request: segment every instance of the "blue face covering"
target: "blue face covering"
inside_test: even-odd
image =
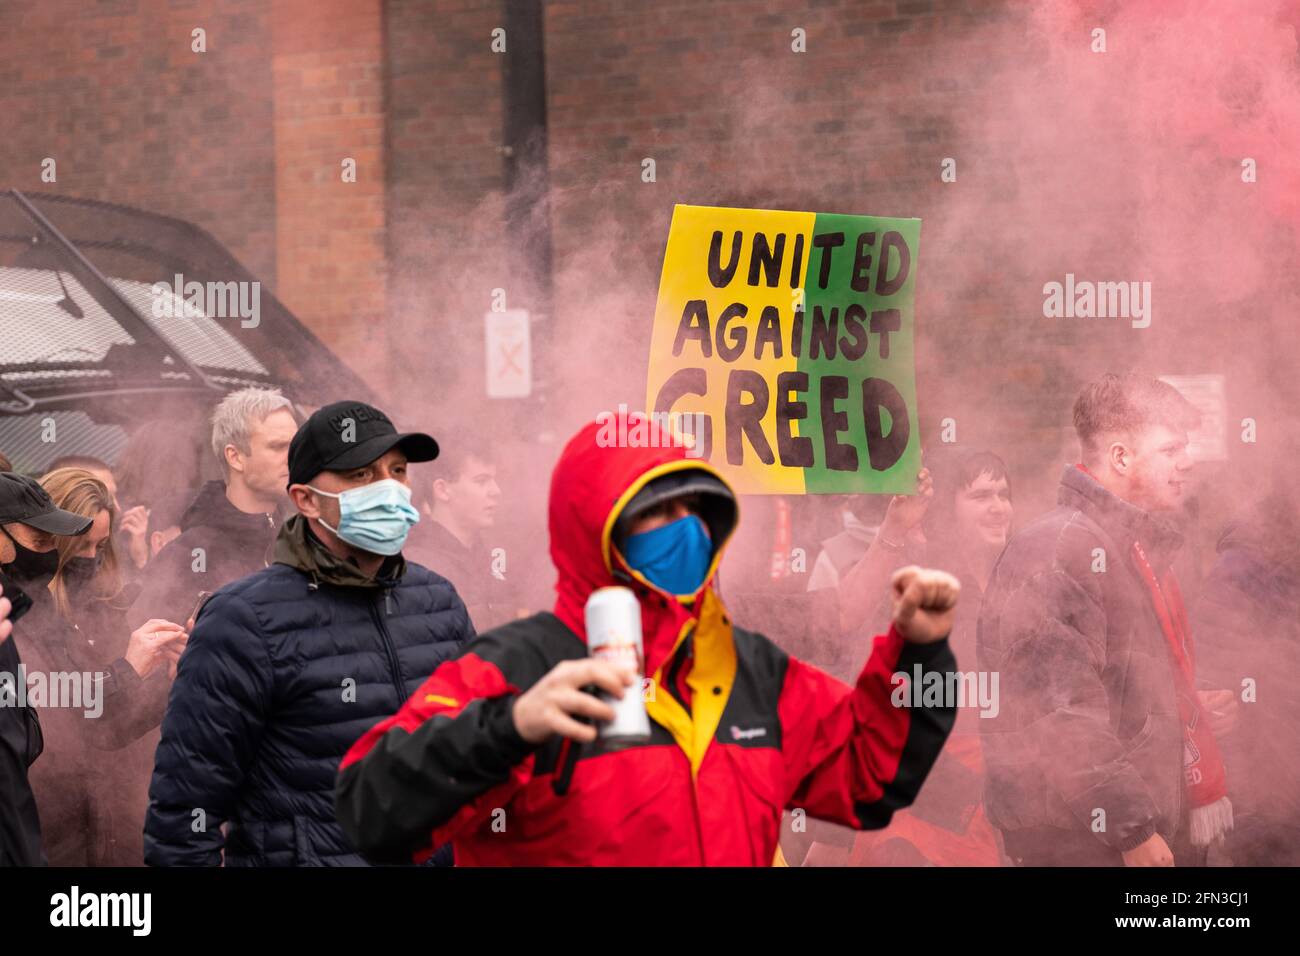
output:
[[[694,595],[703,584],[712,558],[713,546],[703,522],[697,515],[689,515],[658,528],[628,537],[623,548],[623,554],[629,566],[637,571],[658,588],[673,595]]]
[[[342,540],[364,551],[385,556],[396,555],[401,551],[410,529],[419,519],[418,510],[410,504],[411,490],[395,479],[385,479],[335,494],[321,491],[308,485],[317,494],[337,498],[340,505],[340,517],[338,527],[334,528],[322,520],[321,524],[333,532]]]

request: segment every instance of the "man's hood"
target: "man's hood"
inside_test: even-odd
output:
[[[591,422],[570,440],[562,452],[553,473],[549,501],[550,552],[558,574],[555,614],[585,640],[584,609],[587,598],[599,587],[629,586],[641,601],[648,673],[653,673],[659,656],[671,648],[685,622],[697,616],[711,585],[722,554],[737,522],[710,528],[714,543],[712,560],[703,587],[691,598],[683,601],[658,589],[625,564],[613,541],[613,529],[622,509],[647,483],[664,474],[685,469],[700,469],[728,484],[708,463],[688,456],[684,444],[641,414],[635,413]],[[618,436],[626,435],[630,446],[635,435],[637,447],[618,447]],[[667,647],[655,647],[667,639]]]
[[[405,560],[400,554],[385,559],[375,577],[368,577],[354,564],[333,554],[313,535],[305,518],[298,513],[288,519],[281,528],[274,545],[273,563],[289,566],[309,576],[316,585],[323,583],[337,586],[371,588],[387,587],[397,582],[405,572]]]

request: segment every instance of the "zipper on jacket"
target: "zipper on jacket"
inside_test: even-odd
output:
[[[390,615],[392,610],[391,587],[384,587],[383,591],[384,613],[380,615],[378,607],[379,602],[375,601],[372,607],[373,614],[379,629],[389,660],[392,673],[393,684],[397,692],[399,709],[405,703],[407,696],[402,682],[399,662],[397,652],[384,618]]]
[[[263,553],[263,567],[270,567],[276,541],[276,536],[272,536],[271,540],[268,544]],[[272,513],[265,513],[269,527],[272,531],[276,531],[276,524]]]

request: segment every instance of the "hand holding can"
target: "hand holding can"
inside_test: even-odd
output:
[[[640,692],[644,668],[644,659],[640,605],[632,591],[624,587],[604,587],[593,592],[585,605],[585,624],[589,651],[592,657],[606,661],[633,675],[636,681],[620,699],[602,692],[601,698],[615,710],[614,720],[599,724],[599,738],[611,746],[624,746],[647,742],[651,734],[643,696]]]

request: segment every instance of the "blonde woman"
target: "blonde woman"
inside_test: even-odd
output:
[[[116,514],[109,489],[89,471],[77,468],[61,468],[50,472],[41,479],[42,486],[59,508],[92,519],[90,529],[82,536],[51,536],[57,561],[55,574],[47,586],[59,615],[67,621],[75,617],[68,593],[75,590],[79,598],[92,597],[97,601],[111,598],[120,588],[120,576],[111,530]]]
[[[89,471],[77,468],[60,468],[47,474],[39,481],[58,508],[92,519],[91,528],[81,536],[50,536],[58,559],[54,575],[47,586],[59,617],[77,631],[88,618],[96,618],[100,605],[111,600],[120,591],[122,582],[111,530],[118,515],[111,492],[104,483]],[[174,665],[183,649],[186,635],[184,627],[159,619],[152,619],[132,633],[123,657],[140,678],[148,677],[161,665]],[[83,638],[93,647],[100,638],[90,633]]]

